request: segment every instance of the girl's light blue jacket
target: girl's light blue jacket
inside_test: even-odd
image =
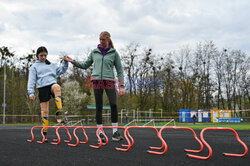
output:
[[[56,76],[60,75],[66,72],[66,71],[68,67],[68,63],[67,61],[63,61],[62,64],[62,66],[58,67],[57,65],[52,63],[50,64],[49,65],[44,62],[38,60],[30,67],[29,71],[28,88],[28,90],[27,88],[29,96],[34,96],[35,90],[34,92],[35,84],[37,88],[39,88],[44,87],[58,82]]]

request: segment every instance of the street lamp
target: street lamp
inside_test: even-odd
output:
[[[6,104],[5,100],[6,96],[6,61],[4,61],[4,89],[3,104],[2,103],[3,111],[3,124],[5,124],[5,112]]]

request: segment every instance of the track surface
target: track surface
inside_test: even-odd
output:
[[[162,155],[155,155],[147,153],[149,146],[161,146],[161,143],[157,137],[155,131],[152,129],[131,129],[130,133],[133,137],[135,141],[134,146],[127,152],[123,152],[115,150],[115,147],[121,147],[119,143],[126,143],[126,141],[116,142],[110,141],[107,146],[103,146],[99,149],[94,149],[88,146],[97,144],[97,138],[95,134],[95,129],[85,129],[90,141],[86,144],[80,144],[76,147],[71,147],[62,141],[59,145],[52,145],[49,143],[39,144],[35,142],[30,143],[25,140],[31,139],[30,130],[32,126],[0,126],[0,166],[47,166],[51,165],[56,166],[76,166],[80,165],[93,166],[97,165],[100,166],[131,166],[150,166],[154,165],[159,166],[168,165],[189,166],[187,165],[208,166],[225,166],[247,166],[250,162],[250,155],[249,153],[244,157],[239,158],[235,157],[226,157],[222,155],[223,152],[236,153],[243,153],[244,149],[236,140],[233,133],[230,131],[206,131],[204,137],[213,149],[213,154],[211,158],[207,160],[200,160],[187,157],[183,149],[200,149],[199,145],[194,139],[190,131],[169,129],[170,130],[164,130],[163,136],[168,146],[168,150],[166,154]],[[250,130],[239,130],[238,133],[242,141],[250,148]],[[50,143],[56,136],[53,129],[49,129],[48,138]],[[41,136],[39,133],[39,129],[35,129],[35,141],[41,140]],[[61,139],[67,139],[67,133],[61,128],[60,133]],[[208,156],[208,151],[205,146],[204,150],[197,155]],[[105,132],[109,138],[111,137],[112,129],[105,129]],[[196,134],[199,136],[201,130],[195,130]],[[85,137],[79,132],[78,134],[80,139]],[[75,143],[75,139],[70,129],[73,138],[72,142]],[[120,129],[119,129],[120,133],[124,132]]]

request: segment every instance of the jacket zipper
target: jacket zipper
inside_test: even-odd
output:
[[[109,51],[104,55],[103,56],[101,52],[102,57],[102,61],[101,74],[101,79],[102,81],[103,68],[103,63],[104,57]]]
[[[102,62],[101,73],[101,79],[102,81],[103,68],[103,64],[104,55],[100,54],[103,56],[102,58]]]

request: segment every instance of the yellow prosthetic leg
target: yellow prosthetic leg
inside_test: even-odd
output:
[[[46,139],[46,135],[48,130],[48,120],[49,106],[49,102],[42,102],[41,104],[40,102],[41,110],[42,124],[44,128],[43,133],[45,136]],[[46,140],[47,142],[47,139]]]
[[[62,105],[61,94],[61,90],[60,85],[56,84],[53,84],[51,88],[53,93],[55,96],[55,101],[57,108],[56,115],[56,119],[58,123],[60,123],[64,120],[61,119],[63,119],[62,114]]]

